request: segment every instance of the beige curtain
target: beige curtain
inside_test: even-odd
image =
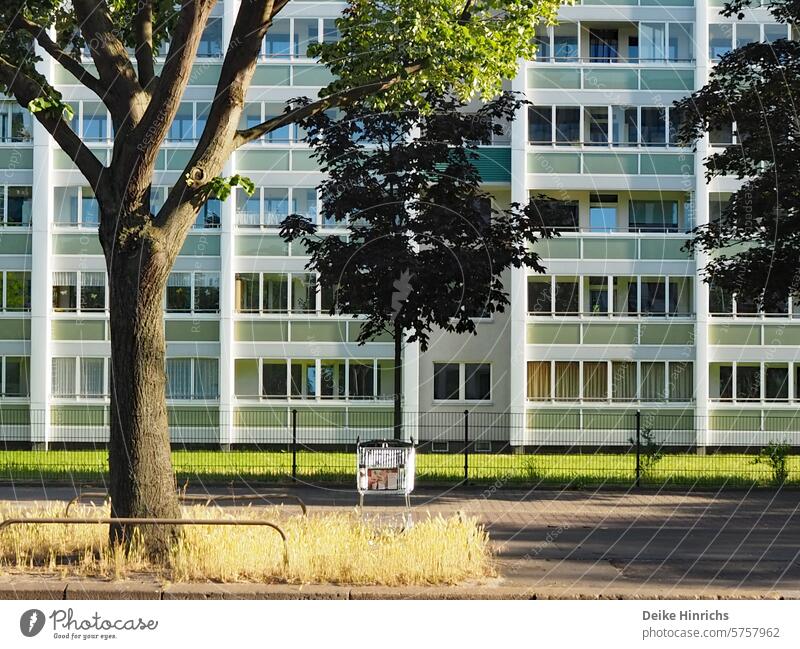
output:
[[[617,401],[630,401],[636,399],[636,388],[637,384],[636,367],[636,363],[632,362],[616,361],[612,363],[612,398]]]
[[[580,373],[579,363],[575,361],[555,361],[556,399],[563,400],[577,400],[579,397]]]
[[[584,399],[591,400],[603,400],[607,399],[608,391],[607,362],[583,362],[583,384],[584,388],[583,395]]]
[[[669,362],[670,392],[670,399],[674,401],[690,401],[694,398],[693,379],[693,362]]]
[[[537,400],[543,400],[550,399],[551,394],[550,365],[550,361],[529,361],[527,364],[527,395],[528,399]]]
[[[665,366],[664,362],[643,362],[641,365],[641,399],[651,401],[660,401],[665,399]]]

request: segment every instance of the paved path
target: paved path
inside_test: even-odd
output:
[[[497,553],[502,585],[564,595],[645,597],[742,596],[764,595],[800,597],[800,491],[647,492],[594,491],[445,490],[423,489],[415,493],[412,502],[415,518],[459,511],[478,517],[487,527]],[[305,487],[290,490],[308,504],[311,511],[353,508],[358,500],[353,491]],[[69,500],[76,491],[71,487],[0,487],[0,501]],[[367,514],[390,517],[399,515],[401,499],[394,497],[375,497],[367,500]],[[228,489],[217,487],[209,490],[195,489],[196,493],[228,493]],[[280,488],[262,490],[280,494]]]

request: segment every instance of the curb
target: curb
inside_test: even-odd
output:
[[[731,595],[723,591],[713,592],[687,590],[681,593],[671,591],[667,597],[659,591],[579,591],[575,589],[545,588],[536,589],[514,586],[389,587],[381,586],[358,586],[263,584],[241,583],[224,584],[206,583],[162,584],[138,581],[99,582],[95,581],[20,580],[0,583],[0,600],[441,600],[644,600],[681,599],[685,600],[762,599],[769,600],[800,599],[800,591],[738,591]]]

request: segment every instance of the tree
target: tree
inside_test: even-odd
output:
[[[161,0],[6,0],[0,6],[0,86],[24,107],[29,108],[94,189],[100,212],[99,238],[105,256],[109,281],[112,380],[109,458],[113,516],[176,517],[179,513],[170,455],[165,394],[164,341],[161,300],[170,270],[192,224],[208,196],[224,197],[233,185],[251,186],[239,177],[221,178],[223,166],[233,151],[272,131],[334,107],[366,102],[381,110],[409,103],[425,107],[425,93],[450,91],[464,100],[478,93],[489,98],[499,92],[502,79],[516,75],[518,57],[532,58],[535,23],[554,21],[559,0],[352,0],[337,24],[342,38],[336,43],[319,46],[313,51],[337,78],[314,100],[288,106],[283,114],[246,129],[238,125],[264,36],[291,0],[241,0],[206,123],[185,170],[156,214],[151,209],[151,184],[157,156],[187,86],[198,45],[215,0],[184,0],[178,4]],[[70,110],[59,93],[35,67],[47,55],[101,99],[110,112],[114,133],[111,163],[104,166],[69,126]],[[147,547],[155,554],[165,552],[176,530],[143,527]],[[131,529],[111,527],[111,540],[129,541]],[[78,53],[86,46],[95,69],[86,68]],[[162,63],[156,64],[158,52],[167,52]]]
[[[706,177],[731,176],[745,180],[715,220],[696,228],[690,247],[714,254],[705,267],[706,279],[716,288],[768,309],[785,307],[788,294],[800,296],[800,126],[796,103],[800,95],[800,42],[782,39],[767,43],[751,43],[726,54],[714,67],[707,85],[675,105],[686,115],[679,134],[684,144],[692,143],[709,131],[730,129],[735,122],[738,143],[712,153],[706,161]],[[800,15],[800,7],[796,3],[772,2],[769,9],[780,22],[794,22]],[[727,5],[723,13],[729,16],[742,11],[749,0]]]
[[[539,272],[545,272],[532,248],[539,236],[550,236],[539,212],[556,201],[536,200],[523,207],[515,203],[503,211],[492,206],[491,197],[481,190],[481,177],[475,164],[478,145],[487,144],[509,126],[522,102],[511,93],[504,93],[472,113],[465,112],[463,103],[453,98],[427,96],[428,112],[415,108],[394,112],[374,112],[368,107],[353,107],[337,118],[323,112],[303,121],[315,155],[327,177],[320,188],[324,213],[347,233],[327,234],[301,214],[286,218],[281,234],[288,242],[299,240],[311,254],[306,268],[319,274],[319,282],[331,314],[341,312],[364,316],[357,342],[362,344],[385,332],[394,340],[394,435],[401,437],[401,351],[406,332],[425,352],[433,326],[454,333],[476,332],[475,317],[502,311],[509,302],[500,277],[510,267],[526,266]]]

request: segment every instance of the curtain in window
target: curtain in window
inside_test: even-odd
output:
[[[192,375],[191,359],[185,358],[175,358],[166,360],[167,387],[166,394],[167,398],[182,399],[188,399],[192,397],[192,391],[191,387]]]
[[[636,387],[637,383],[636,368],[636,363],[632,362],[616,361],[612,363],[612,399],[620,401],[630,401],[636,399]]]
[[[177,272],[175,273],[171,273],[168,278],[167,285],[169,287],[178,287],[187,288],[191,286],[191,273],[183,273]]]
[[[670,399],[673,401],[689,401],[693,399],[693,362],[671,362],[669,365],[669,385]]]
[[[643,362],[641,365],[641,400],[660,401],[665,399],[665,364],[662,362]]]
[[[531,361],[527,363],[528,385],[527,395],[528,399],[539,400],[545,400],[550,398],[551,390],[550,361]]]
[[[56,286],[77,286],[77,277],[75,272],[53,272],[53,284]]]
[[[565,362],[557,361],[555,364],[555,377],[556,399],[565,400],[577,400],[579,397],[580,375],[580,370],[579,363],[573,361]]]
[[[584,389],[583,398],[590,400],[603,400],[607,399],[608,389],[607,366],[606,362],[583,362]]]
[[[76,358],[52,358],[52,393],[54,397],[72,397],[76,395],[75,370]]]
[[[80,395],[87,397],[99,397],[104,396],[105,392],[104,377],[104,359],[100,358],[82,358],[80,361]]]
[[[219,395],[218,372],[218,360],[210,358],[199,358],[194,360],[194,398],[201,399],[216,399]]]
[[[646,23],[642,22],[639,26],[640,59],[645,62],[659,61],[665,59],[665,23]]]

